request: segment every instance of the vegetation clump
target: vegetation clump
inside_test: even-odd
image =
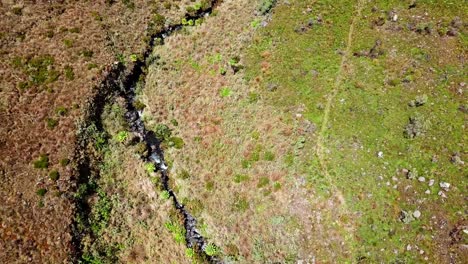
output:
[[[48,168],[49,164],[49,157],[46,155],[42,154],[33,164],[35,168],[38,168],[43,169]]]
[[[51,172],[50,170],[49,176],[50,180],[55,181],[57,181],[59,178],[59,172],[56,170],[52,170]]]

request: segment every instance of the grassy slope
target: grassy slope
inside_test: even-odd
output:
[[[433,23],[434,31],[442,27],[435,24],[440,21],[447,26],[456,15],[463,15],[464,6],[455,4],[419,3],[415,9],[408,10],[407,4],[396,2],[376,4],[378,11],[372,13],[370,5],[364,6],[362,15],[357,19],[350,46],[351,52],[369,50],[377,39],[381,39],[384,54],[375,59],[364,57],[355,57],[345,52],[345,64],[343,70],[336,69],[339,60],[337,50],[345,51],[343,36],[349,31],[350,19],[346,17],[355,6],[352,2],[328,3],[321,1],[312,6],[313,13],[323,14],[326,26],[315,26],[303,35],[294,34],[289,18],[294,17],[307,22],[307,17],[293,9],[283,10],[279,8],[270,26],[265,29],[264,34],[290,40],[272,48],[272,73],[269,79],[277,81],[291,93],[288,101],[303,103],[309,110],[304,115],[319,124],[325,115],[330,114],[328,123],[323,127],[324,159],[330,177],[315,179],[317,185],[325,184],[332,192],[334,186],[344,194],[348,210],[352,211],[355,226],[354,257],[372,262],[398,260],[415,261],[426,257],[437,262],[448,262],[450,250],[455,250],[458,246],[448,247],[450,228],[463,219],[461,212],[465,209],[463,191],[467,187],[463,166],[451,164],[450,157],[455,152],[463,152],[465,115],[457,108],[464,103],[463,96],[455,91],[463,80],[464,36],[454,37],[441,37],[435,32],[426,36],[407,30],[406,23]],[[419,114],[431,124],[424,135],[414,139],[406,139],[402,134],[409,117]],[[372,21],[393,8],[399,16],[398,22],[386,22],[384,26],[371,28]],[[398,218],[401,210],[413,211],[417,209],[423,213],[421,218],[407,225],[400,222]],[[416,170],[427,179],[422,184],[416,180],[408,180],[397,172],[404,168]],[[331,98],[330,113],[316,108],[317,103],[325,104],[323,95],[334,95],[326,89],[336,89],[337,95]],[[252,71],[252,77],[260,73],[260,67],[262,45],[258,45],[251,58],[253,65],[257,64],[257,70]],[[426,105],[416,108],[408,107],[409,101],[425,93],[429,99]],[[443,200],[438,194],[440,181],[450,182],[452,186],[446,194],[448,198]],[[389,85],[389,80],[402,79],[409,74],[413,75],[409,83],[400,83],[395,86]],[[312,69],[318,72],[316,80],[306,76],[296,77],[295,72],[308,72]],[[331,10],[343,9],[344,13],[334,17]],[[274,105],[283,106],[285,101],[272,99]],[[427,185],[428,179],[436,179],[433,188]],[[433,155],[440,157],[437,163],[430,162]],[[382,160],[376,156],[379,150],[385,154]],[[323,166],[316,165],[316,170],[323,173]],[[412,245],[412,251],[405,251],[408,244]],[[426,189],[430,189],[432,194],[425,194]],[[338,41],[326,43],[330,38]],[[401,30],[391,30],[399,25]],[[416,247],[425,252],[421,255]],[[445,221],[449,226],[440,225]]]
[[[158,124],[170,125],[174,135],[184,140],[183,148],[166,148],[166,158],[169,162],[171,183],[181,200],[199,221],[199,228],[206,238],[220,247],[219,253],[224,260],[245,263],[312,261],[327,262],[420,262],[426,258],[432,262],[450,262],[451,258],[461,260],[464,254],[459,240],[451,238],[450,231],[463,224],[463,191],[466,187],[464,166],[450,163],[451,155],[457,150],[466,159],[463,149],[465,115],[457,109],[464,101],[458,89],[463,79],[466,36],[461,32],[457,37],[439,36],[437,31],[447,26],[454,17],[463,14],[463,6],[420,2],[412,9],[400,1],[376,3],[376,8],[364,1],[324,1],[279,3],[270,20],[254,14],[256,7],[249,1],[225,1],[218,7],[217,15],[206,18],[201,26],[187,27],[180,33],[168,38],[165,45],[155,48],[154,55],[161,57],[150,67],[146,86],[138,97],[146,106],[144,114],[147,127],[156,129]],[[428,121],[425,133],[413,139],[405,138],[403,132],[410,116],[416,115]],[[378,38],[382,43],[379,48],[384,52],[375,58],[352,56],[356,52],[370,49]],[[433,34],[425,35],[407,29],[408,22],[422,28],[433,18]],[[405,224],[398,220],[402,211],[421,211],[421,217]],[[419,107],[408,107],[409,101],[422,94],[428,95],[428,103]],[[425,182],[406,179],[401,169],[408,169],[425,177]],[[234,74],[228,62],[238,55],[244,70]],[[443,199],[438,193],[441,180],[452,184]],[[398,15],[396,23],[387,20],[387,12],[393,8]],[[385,19],[384,25],[372,26],[380,17]],[[130,161],[131,167],[142,167],[137,161]],[[257,27],[262,20],[268,21],[267,27]],[[428,187],[428,179],[435,179],[435,185]],[[430,161],[435,154],[438,158],[437,164]],[[306,24],[313,19],[312,27]]]

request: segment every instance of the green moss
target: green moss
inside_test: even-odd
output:
[[[207,255],[210,256],[215,256],[219,253],[219,249],[215,245],[210,243],[210,244],[207,245],[204,250]]]
[[[206,190],[209,191],[213,191],[215,186],[215,185],[214,181],[207,181],[205,185]]]
[[[170,194],[167,190],[163,190],[165,191],[162,191],[160,195],[161,199],[166,200],[168,200],[170,198]]]
[[[223,87],[220,91],[220,96],[223,98],[228,97],[232,94],[232,90],[231,89],[227,87]]]

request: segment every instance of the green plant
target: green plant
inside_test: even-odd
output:
[[[263,176],[261,177],[260,178],[258,182],[257,187],[258,188],[262,188],[268,185],[270,181],[268,177]]]
[[[211,243],[207,245],[206,245],[204,250],[207,255],[210,256],[214,256],[218,254],[219,252],[219,251],[218,247]]]
[[[90,222],[91,228],[93,234],[97,235],[101,234],[102,230],[106,227],[110,218],[111,213],[112,209],[112,203],[105,192],[101,190],[98,190],[98,199],[96,203],[92,209],[92,214]]]
[[[36,193],[37,195],[41,197],[45,196],[45,195],[47,192],[47,190],[43,188],[39,189],[38,189]]]
[[[239,183],[246,181],[247,181],[251,178],[247,175],[243,174],[238,174],[234,176],[234,182]]]
[[[274,181],[273,186],[274,191],[277,191],[281,189],[281,183],[279,182],[275,182]]]
[[[87,69],[90,70],[98,67],[97,64],[93,63],[89,63],[87,66]]]
[[[64,69],[65,73],[65,77],[69,80],[74,80],[75,76],[73,69],[71,66],[67,65]]]
[[[185,250],[185,254],[187,258],[194,258],[195,256],[195,252],[193,248],[188,248]]]
[[[51,118],[47,118],[46,121],[47,127],[48,129],[52,129],[56,127],[57,126],[59,121],[57,119]]]
[[[262,0],[258,8],[257,9],[261,15],[264,15],[268,13],[273,8],[277,1],[278,0]]]
[[[119,143],[121,143],[125,142],[128,138],[129,135],[127,131],[121,131],[117,133],[116,138]]]
[[[94,53],[93,51],[88,49],[85,49],[81,51],[81,55],[86,58],[90,58],[93,57]]]
[[[220,96],[224,98],[230,96],[232,94],[232,90],[231,89],[227,87],[223,87],[220,92]]]
[[[76,27],[72,27],[74,28],[70,28],[68,31],[71,33],[80,33],[81,32],[80,28]]]
[[[146,163],[145,166],[145,170],[150,174],[156,171],[156,165],[155,167],[154,163]]]
[[[181,149],[184,145],[184,142],[182,138],[178,137],[172,137],[168,139],[168,145],[171,147],[173,147],[177,149]]]
[[[166,200],[170,198],[170,194],[169,191],[165,190],[163,190],[160,195],[161,199]]]
[[[69,48],[73,47],[74,41],[70,39],[64,39],[63,42],[66,47]]]
[[[275,159],[275,155],[274,153],[270,151],[266,151],[264,154],[264,159],[267,161],[273,161]]]
[[[162,141],[164,141],[170,138],[172,134],[172,131],[167,125],[163,124],[157,124],[154,130],[156,137]]]
[[[52,181],[57,181],[59,178],[59,172],[56,170],[52,170],[51,172],[50,170],[49,177]]]
[[[65,159],[61,159],[59,163],[60,163],[60,165],[64,167],[68,165],[70,161],[68,158],[63,158]]]
[[[34,167],[34,168],[38,168],[43,169],[48,168],[49,164],[49,159],[47,155],[43,154],[41,155],[40,155],[38,159],[33,163]]]
[[[60,116],[65,116],[68,112],[67,108],[66,108],[62,106],[58,106],[60,107],[57,107],[55,112]]]
[[[138,56],[135,54],[131,54],[130,57],[130,61],[133,62],[137,62],[138,60]]]
[[[206,190],[208,191],[212,191],[214,188],[214,181],[207,181],[205,185]]]
[[[171,232],[176,242],[180,244],[181,243],[185,242],[185,234],[186,230],[177,224],[171,221],[165,223],[165,227]]]

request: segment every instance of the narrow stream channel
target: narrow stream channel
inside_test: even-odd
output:
[[[79,132],[75,154],[75,159],[78,163],[77,168],[78,177],[77,182],[78,186],[89,182],[93,175],[99,175],[98,171],[96,172],[90,161],[90,155],[86,149],[89,140],[83,130],[93,124],[101,133],[103,130],[101,115],[105,106],[110,103],[117,95],[125,99],[126,110],[125,117],[132,132],[138,137],[140,141],[145,143],[149,151],[149,155],[141,158],[145,162],[152,162],[161,174],[161,181],[164,190],[168,191],[175,207],[184,219],[184,227],[186,231],[186,247],[195,249],[199,255],[211,263],[221,263],[218,259],[212,256],[208,256],[204,251],[207,243],[196,227],[197,221],[186,209],[179,201],[173,190],[169,186],[169,177],[164,157],[164,153],[160,146],[161,142],[152,131],[146,129],[141,117],[141,113],[134,106],[137,83],[141,80],[145,80],[147,67],[146,62],[152,52],[154,46],[157,39],[162,41],[173,33],[181,29],[184,25],[178,24],[169,27],[152,37],[148,48],[143,55],[144,59],[131,64],[126,67],[120,63],[113,64],[106,77],[99,86],[94,96],[88,103],[86,110],[85,119]],[[73,242],[76,252],[74,253],[75,258],[79,259],[83,253],[82,250],[81,240],[83,236],[77,227],[78,223],[74,223],[72,228],[73,232]],[[210,6],[204,10],[200,10],[195,16],[187,15],[184,17],[188,20],[201,18],[210,15],[218,0],[212,0]],[[90,212],[90,206],[86,201],[86,197],[74,201],[78,211],[85,215]],[[89,196],[90,192],[85,194]]]

